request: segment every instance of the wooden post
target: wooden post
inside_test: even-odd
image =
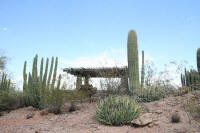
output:
[[[85,85],[89,85],[89,78],[88,74],[85,78],[84,86]]]
[[[77,77],[76,84],[76,89],[80,89],[82,84],[82,78],[79,74]]]

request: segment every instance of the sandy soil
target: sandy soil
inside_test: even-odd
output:
[[[141,127],[134,127],[130,125],[120,127],[108,126],[103,125],[95,120],[95,103],[81,103],[81,109],[72,113],[68,112],[60,115],[49,114],[45,116],[41,116],[39,110],[35,110],[31,107],[22,108],[15,110],[11,111],[10,113],[6,114],[0,118],[0,133],[200,133],[200,128],[196,122],[190,119],[190,118],[183,108],[183,101],[187,98],[178,96],[179,97],[170,97],[154,102],[142,104],[144,108],[144,112],[149,112],[154,114],[157,119],[154,126],[148,127],[149,126]],[[181,117],[181,122],[176,124],[171,123],[171,115],[175,112],[179,113]],[[26,119],[26,115],[34,112],[35,116],[30,119]]]

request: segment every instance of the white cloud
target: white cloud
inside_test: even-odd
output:
[[[2,29],[5,33],[6,31],[7,33],[8,29],[7,27],[3,27]]]

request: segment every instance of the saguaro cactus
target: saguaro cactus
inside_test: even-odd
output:
[[[200,75],[200,48],[198,48],[197,53],[197,68]]]
[[[141,88],[143,88],[144,84],[144,51],[142,51],[142,63],[141,76]]]
[[[128,50],[127,49],[128,55],[128,67],[129,83],[129,91],[134,92],[132,91],[139,88],[139,65],[138,61],[139,61],[138,57],[138,53],[137,38],[136,32],[133,30],[131,30],[128,35],[128,40],[127,44]]]

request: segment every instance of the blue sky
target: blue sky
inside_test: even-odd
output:
[[[196,51],[200,44],[200,0],[16,0],[0,0],[0,49],[4,50],[6,55],[12,59],[8,63],[8,70],[13,73],[14,79],[22,75],[23,65],[24,61],[27,60],[32,64],[32,59],[36,53],[41,57],[45,57],[58,56],[61,61],[60,68],[67,67],[73,67],[73,63],[77,65],[83,58],[82,65],[86,59],[87,61],[85,65],[92,64],[102,56],[115,59],[121,58],[126,56],[126,43],[129,29],[135,29],[137,33],[138,37],[139,52],[141,53],[141,49],[145,51],[145,55],[154,59],[155,64],[159,67],[172,60],[180,61],[181,60],[186,60],[196,69]]]

